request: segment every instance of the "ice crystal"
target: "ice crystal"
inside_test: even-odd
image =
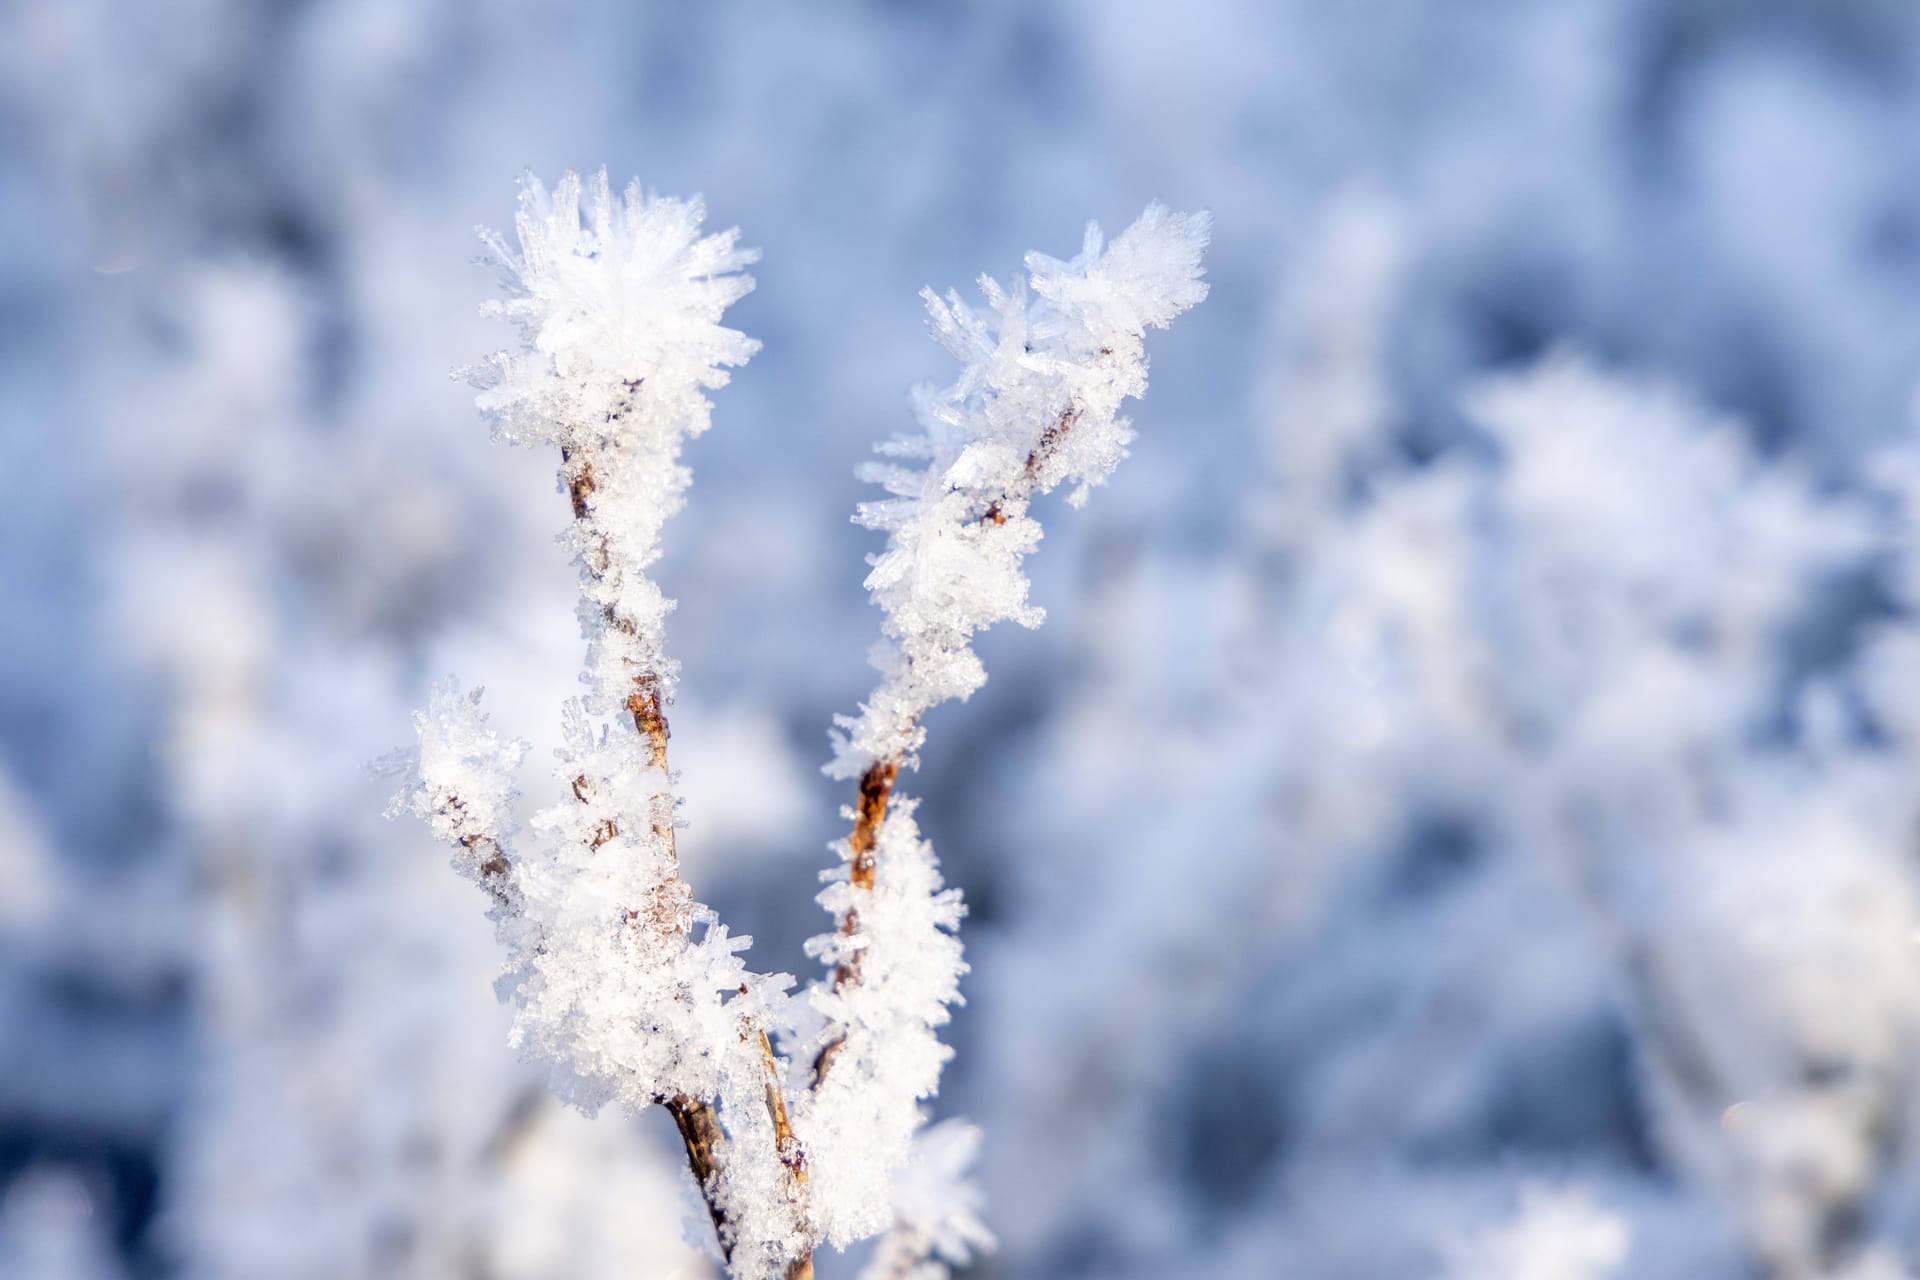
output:
[[[1208,214],[1175,214],[1155,203],[1109,246],[1091,223],[1080,254],[1068,262],[1029,253],[1026,278],[1004,286],[983,276],[984,314],[950,291],[944,299],[924,290],[934,335],[964,366],[956,381],[944,388],[919,388],[914,402],[921,433],[879,446],[887,460],[870,464],[860,473],[893,496],[859,506],[855,521],[889,536],[865,583],[885,614],[885,642],[874,661],[883,679],[855,717],[840,717],[831,775],[855,779],[875,762],[909,758],[925,738],[920,717],[943,701],[966,698],[986,681],[970,637],[999,621],[1037,626],[1044,614],[1027,602],[1028,584],[1020,565],[1041,539],[1041,524],[1027,513],[1033,497],[1071,482],[1076,505],[1117,466],[1134,434],[1119,405],[1147,388],[1144,330],[1163,326],[1205,297],[1200,260],[1211,228]]]

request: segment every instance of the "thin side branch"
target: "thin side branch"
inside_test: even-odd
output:
[[[854,888],[871,892],[875,885],[877,844],[905,752],[873,763],[859,779],[855,823],[849,838],[849,879]],[[980,520],[1004,525],[1006,510],[1024,511],[1032,501],[1048,463],[1081,414],[1079,404],[1070,402],[1043,432],[1037,445],[1028,455],[1021,476],[988,503]],[[834,968],[833,989],[839,990],[859,983],[861,953],[855,952]],[[844,1042],[844,1036],[830,1041],[815,1058],[813,1088],[820,1086]],[[859,908],[851,906],[839,921],[839,932],[850,937],[859,932]]]

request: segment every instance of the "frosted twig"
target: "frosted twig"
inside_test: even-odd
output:
[[[649,576],[664,522],[680,508],[690,475],[678,458],[684,441],[709,426],[707,390],[721,386],[758,345],[718,322],[724,309],[752,288],[735,231],[702,236],[700,204],[645,196],[636,184],[616,201],[602,172],[585,185],[569,173],[550,193],[529,177],[516,221],[518,248],[482,231],[506,277],[507,298],[487,310],[519,325],[524,343],[467,372],[503,440],[556,446],[573,521],[564,538],[578,566],[587,694],[563,708],[562,799],[535,816],[532,853],[509,853],[511,776],[526,747],[498,742],[472,698],[443,694],[420,720],[421,771],[405,799],[462,849],[455,865],[491,892],[499,935],[509,948],[515,1043],[553,1064],[559,1089],[588,1111],[614,1100],[636,1108],[659,1102],[673,1115],[730,1271],[741,1277],[810,1275],[804,1156],[794,1137],[766,1027],[776,1024],[791,977],[750,972],[738,956],[750,940],[732,938],[679,874],[667,711],[678,669],[664,648],[668,600]]]
[[[917,468],[886,460],[861,469],[892,497],[860,506],[855,521],[889,536],[865,583],[884,611],[881,681],[855,717],[839,717],[830,776],[859,780],[850,836],[835,847],[846,865],[818,899],[836,918],[837,928],[810,941],[809,952],[831,966],[831,980],[814,984],[808,995],[826,1025],[813,1041],[814,1083],[800,1104],[798,1124],[815,1156],[812,1205],[816,1227],[835,1244],[872,1234],[888,1225],[888,1179],[904,1162],[949,1051],[936,1039],[966,968],[955,933],[964,910],[894,789],[901,767],[917,763],[925,713],[942,702],[969,697],[987,678],[970,642],[974,633],[1005,619],[1038,626],[1021,563],[1042,535],[1028,508],[1035,497],[1071,480],[1074,506],[1124,458],[1133,432],[1119,405],[1146,390],[1145,329],[1165,325],[1206,296],[1199,263],[1210,229],[1206,214],[1176,215],[1156,203],[1109,246],[1090,224],[1080,255],[1068,262],[1029,253],[1026,276],[1005,287],[982,277],[987,312],[977,312],[955,294],[924,293],[935,336],[963,363],[960,376],[946,389],[921,388],[914,398],[921,434],[879,446],[889,459],[919,460]]]

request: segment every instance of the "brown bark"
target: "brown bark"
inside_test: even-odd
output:
[[[857,887],[870,890],[874,887],[874,851],[899,767],[898,761],[885,761],[871,766],[860,780],[856,823],[849,842],[853,857],[849,877]]]
[[[717,1150],[724,1137],[716,1110],[711,1104],[695,1100],[685,1095],[678,1095],[663,1102],[679,1129],[685,1146],[690,1170],[707,1206],[724,1260],[730,1265],[732,1249],[725,1213],[716,1193],[713,1179],[718,1167]]]

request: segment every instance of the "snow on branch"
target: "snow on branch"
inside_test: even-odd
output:
[[[550,193],[530,177],[523,186],[516,247],[485,231],[509,295],[487,310],[519,326],[522,344],[467,372],[502,440],[556,446],[573,521],[564,536],[578,567],[587,694],[565,705],[553,800],[520,831],[513,820],[514,779],[528,748],[493,731],[475,695],[445,685],[416,721],[421,745],[412,778],[396,800],[457,848],[455,867],[488,890],[509,963],[500,987],[516,1007],[513,1041],[554,1068],[556,1089],[580,1106],[665,1104],[678,1126],[731,1275],[804,1280],[818,1242],[844,1245],[887,1232],[873,1274],[932,1278],[992,1244],[966,1173],[978,1136],[961,1124],[926,1130],[923,1108],[951,1051],[937,1039],[966,969],[956,931],[965,909],[915,825],[911,800],[889,801],[899,767],[913,762],[924,711],[985,681],[971,635],[1004,618],[1037,625],[1020,562],[1041,538],[1031,499],[1071,480],[1079,499],[1123,458],[1132,431],[1118,408],[1147,385],[1143,337],[1204,297],[1199,264],[1209,222],[1153,206],[1110,246],[1090,226],[1082,254],[1069,263],[1030,254],[1026,279],[1005,287],[983,280],[988,310],[928,296],[935,334],[965,366],[953,386],[916,395],[923,435],[882,449],[897,461],[870,470],[895,496],[860,508],[859,521],[890,536],[868,582],[886,615],[882,683],[838,746],[830,773],[861,779],[853,830],[819,900],[838,923],[806,948],[832,971],[802,1002],[788,999],[791,976],[750,971],[744,949],[680,876],[667,714],[678,669],[665,650],[667,599],[647,574],[690,479],[679,451],[710,422],[706,394],[758,348],[719,319],[752,286],[734,232],[703,236],[699,204],[645,196],[636,185],[616,201],[602,173],[585,185],[569,174]],[[774,1049],[775,1034],[813,1067],[804,1081]]]
[[[944,700],[967,697],[985,682],[985,671],[970,645],[973,634],[1005,619],[1036,627],[1044,615],[1029,603],[1021,561],[1039,542],[1042,527],[1026,513],[1033,497],[1071,481],[1075,506],[1125,457],[1133,432],[1119,405],[1147,388],[1144,330],[1163,326],[1206,296],[1200,260],[1210,233],[1208,214],[1175,214],[1155,203],[1108,247],[1090,223],[1081,254],[1066,263],[1036,252],[1026,258],[1028,278],[1005,287],[983,275],[984,315],[951,291],[945,298],[923,291],[935,336],[965,367],[949,387],[915,391],[920,435],[898,438],[876,450],[891,460],[864,466],[861,477],[882,485],[892,497],[860,505],[855,521],[889,536],[865,583],[883,612],[886,643],[874,661],[883,679],[855,717],[841,717],[830,775],[853,780],[877,764],[907,762],[925,739],[920,717]]]
[[[429,824],[435,836],[457,847],[456,866],[460,873],[484,887],[494,899],[494,919],[504,927],[520,913],[505,849],[516,828],[511,807],[517,797],[513,779],[529,748],[524,741],[503,739],[489,727],[487,715],[479,708],[481,689],[464,694],[451,679],[434,688],[428,710],[413,713],[419,747],[414,777],[388,810],[390,818],[407,809]]]
[[[665,521],[680,508],[691,475],[678,459],[684,442],[710,425],[707,397],[759,344],[718,323],[725,308],[752,288],[735,231],[703,236],[700,203],[646,196],[635,183],[616,201],[603,171],[585,184],[569,173],[549,192],[531,175],[523,182],[515,247],[483,230],[509,295],[485,310],[518,326],[522,345],[465,372],[481,390],[478,401],[504,441],[556,445],[573,521],[565,536],[579,571],[587,696],[566,704],[553,803],[533,817],[527,846],[510,845],[511,776],[526,748],[498,740],[471,698],[446,689],[419,718],[420,768],[400,800],[460,848],[455,867],[493,893],[499,935],[511,957],[500,987],[515,1003],[514,1043],[553,1066],[557,1089],[583,1107],[667,1105],[736,1276],[780,1275],[810,1252],[803,1207],[804,1173],[765,1029],[779,1020],[791,977],[752,973],[740,957],[750,940],[731,936],[679,875],[667,714],[677,669],[665,651],[664,620],[672,605],[648,575]]]
[[[529,174],[516,220],[519,253],[490,231],[479,231],[504,273],[508,298],[488,304],[484,313],[516,323],[524,339],[520,352],[502,352],[464,373],[482,389],[477,401],[505,441],[558,444],[563,460],[561,479],[577,520],[568,537],[582,567],[582,620],[589,639],[590,711],[625,709],[636,696],[656,713],[670,696],[677,668],[664,653],[664,617],[672,606],[644,571],[658,558],[660,529],[680,510],[691,476],[677,460],[684,442],[710,426],[711,405],[703,393],[728,383],[727,367],[743,365],[760,344],[719,323],[723,311],[754,287],[742,270],[759,256],[737,246],[737,230],[702,236],[702,203],[645,196],[636,182],[615,202],[603,169],[586,187],[568,173],[550,194]]]
[[[922,434],[879,447],[886,460],[861,470],[892,496],[860,506],[855,521],[889,536],[865,584],[885,614],[880,684],[855,717],[839,717],[830,776],[860,780],[851,836],[833,846],[843,862],[817,900],[836,918],[836,929],[812,939],[807,950],[832,970],[807,993],[819,1026],[809,1041],[816,1082],[797,1108],[795,1126],[812,1155],[810,1201],[816,1230],[836,1246],[886,1230],[897,1216],[891,1180],[906,1163],[950,1050],[937,1039],[966,968],[956,934],[964,910],[958,891],[944,887],[933,851],[916,830],[911,802],[891,798],[894,780],[924,740],[922,716],[943,701],[970,696],[987,678],[970,642],[974,633],[1003,620],[1039,625],[1021,565],[1043,532],[1028,510],[1035,496],[1071,481],[1075,505],[1124,458],[1132,433],[1120,403],[1146,391],[1145,329],[1162,326],[1206,296],[1199,263],[1210,231],[1207,214],[1173,214],[1156,203],[1109,246],[1090,224],[1080,255],[1068,262],[1029,253],[1026,279],[1003,286],[983,276],[986,311],[925,292],[934,334],[964,366],[950,387],[918,390],[914,402]]]

